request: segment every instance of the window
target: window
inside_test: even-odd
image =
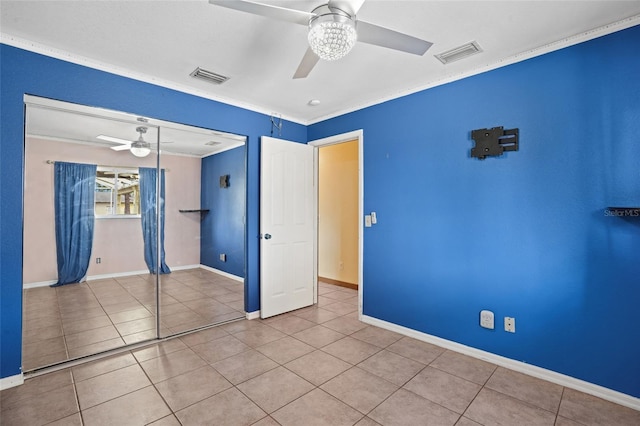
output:
[[[99,218],[111,217],[109,218],[126,217],[140,217],[140,209],[139,172],[137,168],[116,168],[112,167],[98,166],[96,176],[95,201],[95,216]]]

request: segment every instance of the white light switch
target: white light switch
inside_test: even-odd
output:
[[[372,224],[376,224],[377,222],[377,217],[376,212],[372,212],[370,213],[371,217],[371,222]]]
[[[365,227],[371,227],[372,225],[372,219],[371,215],[365,215]]]

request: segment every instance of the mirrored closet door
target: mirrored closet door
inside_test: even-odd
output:
[[[27,372],[69,360],[244,317],[245,137],[127,114],[30,96],[26,96],[24,191],[23,312],[23,371]]]

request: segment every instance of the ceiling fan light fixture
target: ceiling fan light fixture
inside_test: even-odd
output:
[[[355,22],[350,15],[336,8],[329,9],[327,5],[318,7],[312,12],[317,13],[320,9],[324,9],[310,20],[309,25],[308,41],[311,48],[316,55],[324,60],[331,61],[339,59],[347,55],[356,43],[357,37]]]
[[[149,154],[151,150],[150,148],[150,144],[143,139],[142,134],[146,133],[147,128],[142,126],[136,128],[136,131],[140,133],[138,140],[131,142],[130,152],[135,156],[141,158],[145,157]]]

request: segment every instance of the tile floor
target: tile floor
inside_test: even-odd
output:
[[[97,280],[54,288],[42,287],[25,290],[23,308],[24,313],[23,334],[23,367],[25,371],[74,358],[107,350],[156,337],[156,295],[154,275],[145,274],[109,279]],[[244,317],[244,287],[242,283],[203,269],[194,269],[175,271],[167,275],[161,275],[161,325],[164,336],[211,324]]]
[[[0,422],[3,426],[18,425],[291,425],[451,425],[466,426],[489,425],[548,425],[565,426],[588,425],[640,425],[640,412],[426,343],[362,323],[356,317],[357,296],[355,291],[321,284],[319,305],[266,320],[241,320],[75,367],[29,379],[21,386],[1,392]]]

